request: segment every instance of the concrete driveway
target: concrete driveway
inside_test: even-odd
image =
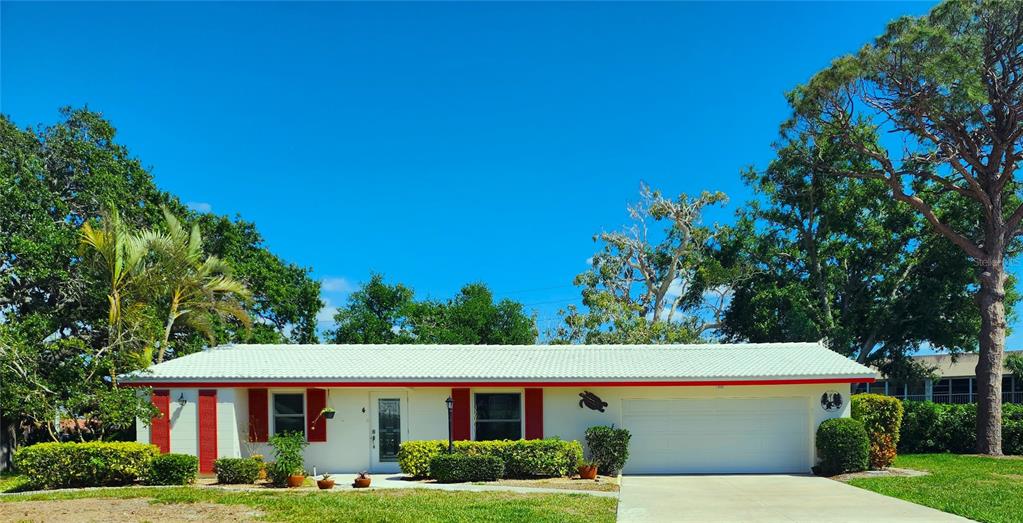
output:
[[[970,520],[894,498],[885,496],[821,477],[788,475],[692,475],[688,476],[626,476],[622,479],[618,510],[618,522],[773,522],[966,522]]]

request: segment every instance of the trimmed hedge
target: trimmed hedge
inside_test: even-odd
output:
[[[551,438],[535,440],[463,441],[454,441],[455,453],[477,456],[484,455],[497,457],[503,463],[503,477],[519,478],[567,476],[573,473],[577,462],[582,456],[582,448],[579,442]],[[398,463],[403,473],[420,478],[432,477],[430,466],[432,458],[444,452],[449,444],[446,440],[414,440],[401,443],[398,455]]]
[[[169,453],[154,457],[150,463],[144,482],[148,485],[187,485],[194,482],[198,473],[198,458],[192,455]]]
[[[861,471],[867,469],[870,447],[869,438],[862,422],[852,418],[835,418],[826,420],[819,425],[816,434],[816,446],[820,460],[819,471],[825,475],[832,475],[844,473]]]
[[[858,394],[852,396],[851,413],[852,417],[862,422],[869,438],[870,444],[870,465],[872,469],[881,470],[888,468],[893,463],[897,453],[897,444],[900,438],[900,432],[903,415],[903,406],[898,398],[876,394]]]
[[[599,473],[609,476],[615,476],[622,470],[629,456],[629,443],[632,437],[628,430],[611,426],[594,426],[586,430],[585,437],[591,458],[597,466]]]
[[[262,461],[250,458],[219,458],[214,463],[214,472],[216,473],[218,483],[223,484],[250,484],[255,483],[263,466]]]
[[[160,453],[155,445],[130,442],[87,442],[83,443],[43,443],[21,448],[14,454],[14,462],[17,469],[27,477],[33,488],[46,489],[128,485],[145,476],[149,469],[150,462]]]
[[[471,482],[484,481],[494,481],[504,476],[505,470],[504,462],[498,456],[483,454],[475,455],[456,452],[450,454],[445,452],[435,455],[430,461],[430,471],[434,478],[441,483]]]
[[[976,447],[976,404],[943,404],[930,402],[905,400],[903,404],[905,413],[898,448],[900,453],[932,453],[936,452],[973,453]],[[1006,403],[1003,407],[1002,431],[1004,454],[1023,455],[1023,405]]]

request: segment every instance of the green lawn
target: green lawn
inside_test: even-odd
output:
[[[8,473],[0,473],[0,493],[15,491],[20,487],[22,487],[27,482],[25,477],[20,475]]]
[[[855,479],[848,482],[855,486],[984,522],[1023,522],[1023,459],[1006,458],[1002,459],[948,454],[921,454],[898,456],[895,467],[929,471],[930,475],[919,477],[898,477]]]
[[[358,522],[366,521],[409,522],[443,521],[448,522],[614,522],[616,511],[616,499],[577,494],[518,494],[494,492],[451,492],[421,489],[405,489],[328,493],[315,492],[303,493],[269,489],[257,492],[233,492],[207,488],[183,487],[148,489],[128,487],[89,491],[56,491],[52,493],[0,496],[0,502],[97,498],[151,498],[154,503],[185,504],[199,502],[246,505],[264,513],[266,518],[272,521],[316,522],[333,521]]]

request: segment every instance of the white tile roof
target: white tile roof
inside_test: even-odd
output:
[[[842,378],[875,378],[876,372],[816,343],[773,343],[765,344],[628,345],[530,345],[526,346],[428,345],[225,345],[156,365],[144,372],[123,377],[128,382],[167,381],[321,381],[366,382],[507,381],[689,381]]]

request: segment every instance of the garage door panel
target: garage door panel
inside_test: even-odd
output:
[[[809,469],[808,402],[801,398],[771,398],[767,399],[660,399],[624,400],[623,405],[623,425],[631,431],[632,438],[626,473],[708,473],[805,472]]]

